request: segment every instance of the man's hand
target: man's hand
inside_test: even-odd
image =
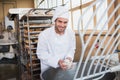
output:
[[[61,69],[66,70],[72,68],[72,58],[68,57],[64,60],[59,60],[59,62],[58,63]]]
[[[67,66],[67,69],[71,69],[73,67],[73,63],[72,58],[68,57],[64,60],[64,62]]]
[[[72,59],[71,57],[70,57],[65,58],[68,59],[71,63]]]
[[[64,60],[59,60],[59,62],[58,63],[61,69],[66,70],[67,69],[67,65],[65,63],[64,65]]]

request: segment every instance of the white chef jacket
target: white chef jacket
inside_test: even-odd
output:
[[[59,67],[58,62],[61,59],[65,59],[67,57],[71,57],[73,60],[74,56],[76,45],[75,33],[70,29],[71,30],[66,29],[64,34],[62,35],[56,34],[54,25],[53,27],[47,29],[41,32],[39,35],[37,47],[37,55],[41,62],[41,73],[42,73],[50,67],[56,68]]]

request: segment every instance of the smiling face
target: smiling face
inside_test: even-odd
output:
[[[55,29],[56,33],[61,34],[59,35],[64,34],[64,32],[66,28],[68,23],[68,19],[64,18],[60,18],[60,17],[56,19],[55,22]]]

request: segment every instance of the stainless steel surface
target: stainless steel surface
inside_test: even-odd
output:
[[[8,45],[17,44],[17,41],[15,40],[0,40],[0,45]]]
[[[73,67],[71,69],[67,70],[63,70],[59,68],[55,68],[57,69],[54,68],[51,68],[47,70],[47,71],[43,73],[43,76],[44,80],[73,80],[75,74],[78,64],[76,61],[74,64],[73,62]],[[101,79],[99,80],[113,80],[115,76],[115,74],[113,73],[108,73]],[[86,75],[87,73],[87,69],[88,71],[89,67],[88,65],[86,68],[86,74],[83,75]],[[93,80],[93,78],[89,78],[91,79],[86,79],[89,80]],[[79,74],[81,74],[81,70],[79,70]],[[94,66],[93,69],[91,70],[94,70]],[[88,62],[88,64],[89,64],[89,63]],[[82,63],[82,65],[83,65],[83,64]],[[79,75],[78,76],[79,78]]]
[[[73,80],[74,75],[77,67],[77,63],[73,63],[73,67],[72,68],[67,70],[63,70],[60,68],[55,68],[57,69],[51,68],[47,70],[47,71],[43,73],[43,78],[46,80]]]

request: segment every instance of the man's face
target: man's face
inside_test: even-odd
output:
[[[66,28],[68,23],[68,19],[62,18],[57,18],[55,21],[55,31],[59,34],[64,33],[64,32]]]

